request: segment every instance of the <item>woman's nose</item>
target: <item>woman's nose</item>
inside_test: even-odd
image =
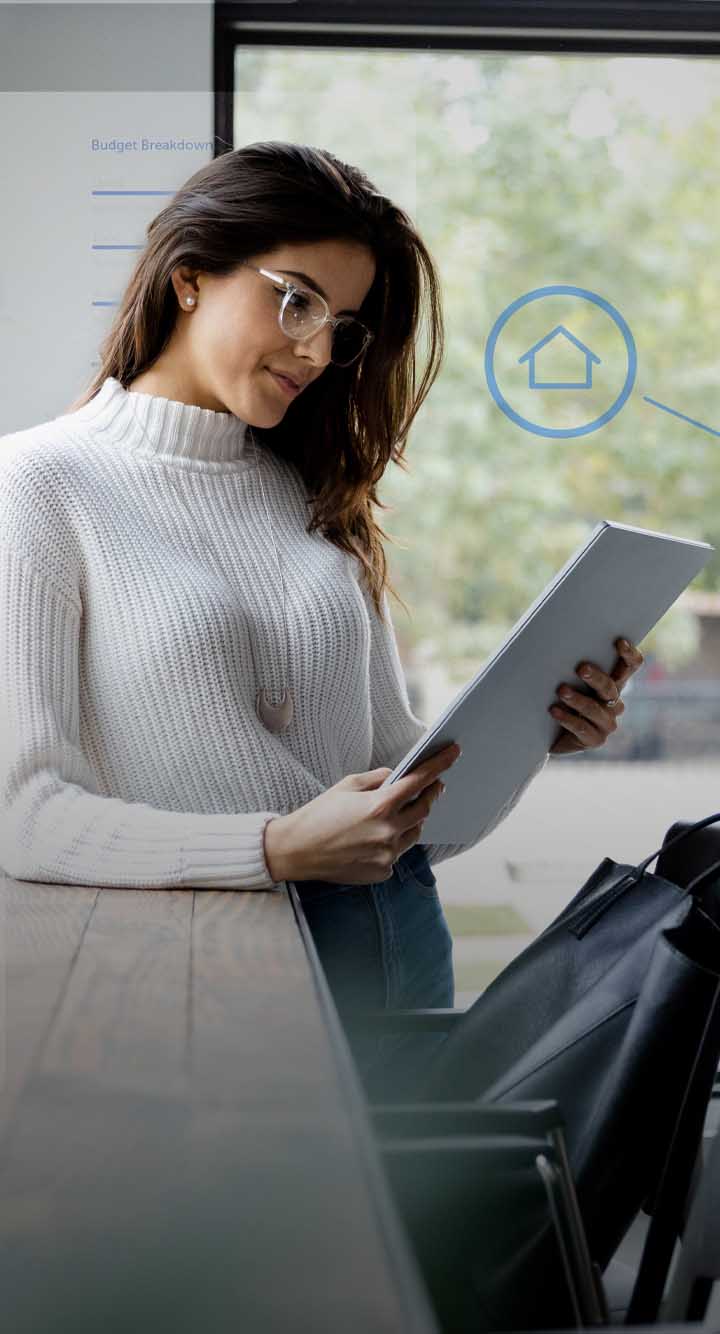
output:
[[[318,364],[326,365],[331,361],[332,341],[332,326],[327,323],[318,330],[305,339],[296,340],[313,359]]]

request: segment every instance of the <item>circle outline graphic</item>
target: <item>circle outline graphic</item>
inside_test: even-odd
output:
[[[487,382],[492,396],[497,405],[506,416],[524,429],[544,437],[561,438],[570,438],[588,434],[600,428],[618,413],[631,393],[635,380],[637,368],[637,355],[636,346],[630,329],[623,317],[610,302],[590,290],[575,286],[556,284],[534,289],[513,301],[498,317],[492,327],[485,349],[485,370]],[[617,398],[604,413],[589,423],[581,427],[557,429],[542,426],[525,418],[512,407],[502,393],[498,385],[494,369],[494,358],[497,341],[504,326],[516,311],[526,305],[547,295],[572,295],[589,301],[603,309],[616,325],[623,337],[627,353],[628,369],[624,384]]]

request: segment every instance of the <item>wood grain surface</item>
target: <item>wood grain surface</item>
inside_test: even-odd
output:
[[[5,1327],[14,1334],[110,1334],[131,1329],[161,1334],[289,1333],[438,1334],[434,1314],[385,1181],[364,1096],[293,885],[287,892],[91,888],[0,879],[0,1064],[0,1287]]]

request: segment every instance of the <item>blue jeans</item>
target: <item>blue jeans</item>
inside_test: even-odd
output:
[[[377,1035],[353,1029],[353,1011],[371,1009],[453,1008],[454,1004],[453,942],[441,905],[435,878],[423,844],[415,844],[396,861],[392,876],[380,883],[359,885],[307,880],[294,882],[333,998],[366,1091],[376,1101],[409,1095],[415,1073],[423,1069],[428,1057],[445,1041],[446,1033]]]

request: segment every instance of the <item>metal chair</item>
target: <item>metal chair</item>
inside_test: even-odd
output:
[[[488,1108],[465,1102],[385,1105],[372,1108],[373,1123],[389,1183],[445,1334],[534,1327],[556,1323],[582,1328],[608,1324],[600,1277],[592,1265],[567,1158],[561,1115],[556,1103],[546,1100]]]

